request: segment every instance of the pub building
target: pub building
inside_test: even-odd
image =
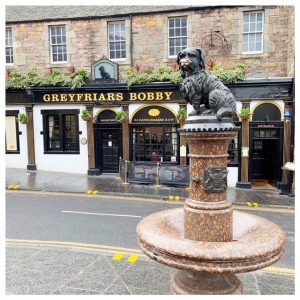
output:
[[[234,122],[240,129],[238,135],[231,143],[228,150],[228,186],[250,188],[255,181],[264,180],[277,187],[290,181],[290,172],[281,168],[288,162],[293,162],[294,128],[294,7],[288,6],[187,6],[85,6],[42,6],[6,6],[6,71],[16,70],[24,75],[33,67],[42,75],[57,70],[68,73],[70,69],[77,71],[82,68],[88,72],[90,82],[74,90],[67,87],[27,87],[22,90],[6,89],[6,167],[96,175],[107,173],[118,173],[120,166],[120,158],[136,163],[169,165],[182,167],[189,164],[189,150],[186,143],[177,133],[185,120],[178,120],[177,114],[180,107],[186,107],[187,114],[193,109],[180,94],[178,86],[170,83],[156,83],[127,86],[124,82],[125,67],[139,66],[154,68],[161,64],[171,68],[176,62],[176,54],[186,47],[200,47],[205,50],[209,63],[215,58],[224,67],[238,63],[246,64],[247,70],[247,80],[227,85],[237,100],[237,113],[244,107],[249,107],[250,118],[235,117]],[[24,125],[16,119],[19,113],[26,113],[28,120]],[[91,119],[83,120],[80,113],[85,109],[91,114]],[[116,121],[116,117],[121,110],[127,114],[123,121]],[[250,41],[255,34],[255,44]]]
[[[182,97],[177,86],[170,83],[156,83],[129,87],[120,83],[109,83],[111,84],[86,85],[74,90],[64,87],[32,87],[25,90],[6,90],[6,166],[10,168],[21,168],[31,170],[45,170],[97,175],[105,173],[119,173],[119,158],[135,162],[159,162],[177,165],[185,165],[189,163],[187,146],[184,140],[181,140],[177,130],[183,123],[176,118],[180,106],[187,107],[187,114],[193,109]],[[227,85],[237,99],[237,112],[243,107],[249,107],[251,116],[248,120],[235,119],[235,124],[241,128],[237,138],[230,144],[228,152],[228,186],[251,187],[252,179],[264,179],[276,186],[281,182],[282,172],[281,167],[291,158],[286,155],[291,144],[291,120],[293,104],[293,78],[288,78],[275,79],[250,79]],[[18,112],[26,112],[29,121],[26,125],[17,122]],[[85,108],[92,116],[91,120],[85,121],[81,119],[80,112]],[[116,121],[116,111],[124,110],[127,116],[123,121]]]

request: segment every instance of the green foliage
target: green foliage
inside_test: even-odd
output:
[[[39,74],[35,69],[30,69],[26,76],[22,76],[21,74],[14,70],[6,79],[6,89],[23,89],[27,86],[64,86],[69,87],[72,89],[82,86],[86,82],[87,76],[87,71],[82,69],[78,71],[71,74],[62,72],[58,70],[53,71],[51,74],[43,75]]]
[[[160,66],[154,69],[145,69],[143,72],[139,69],[131,67],[126,70],[126,75],[125,82],[130,86],[134,84],[138,85],[141,84],[145,84],[153,82],[171,82],[177,85],[182,81],[182,78],[179,71],[168,67]],[[245,65],[241,64],[237,64],[233,69],[229,68],[222,68],[218,63],[211,71],[218,79],[224,83],[232,83],[246,79],[245,78]]]
[[[115,119],[120,122],[122,122],[124,118],[128,117],[127,116],[127,113],[123,110],[118,110],[117,112],[116,110],[116,115]]]
[[[242,107],[241,112],[237,115],[242,116],[250,116],[251,114],[250,115],[250,111],[249,107]]]
[[[81,116],[85,118],[86,118],[90,117],[90,113],[85,109],[82,109],[81,112]]]
[[[245,65],[241,64],[237,64],[233,69],[226,68],[222,68],[218,63],[212,70],[211,72],[221,81],[226,84],[227,83],[232,83],[246,79],[245,78]]]
[[[180,107],[177,113],[177,119],[180,120],[181,120],[186,117],[186,112],[187,112],[185,107]]]
[[[26,114],[24,113],[20,113],[22,112],[19,113],[17,118],[20,123],[25,124],[27,121],[28,123],[28,118]]]
[[[182,80],[179,71],[174,71],[170,68],[168,67],[160,66],[154,69],[146,69],[143,71],[138,70],[135,68],[131,67],[126,70],[126,75],[125,82],[130,86],[134,84],[138,85],[139,84],[144,84],[154,82],[171,82],[175,84],[179,84]]]
[[[26,86],[26,77],[22,75],[18,72],[15,70],[13,70],[10,74],[10,75],[6,77],[6,88],[9,89],[24,89]]]

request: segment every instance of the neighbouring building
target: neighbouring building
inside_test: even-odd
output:
[[[76,89],[65,87],[34,87],[21,90],[6,89],[6,167],[70,172],[94,175],[110,172],[117,173],[120,167],[120,158],[136,162],[162,162],[175,165],[185,165],[189,163],[187,146],[176,131],[181,125],[176,115],[180,107],[186,107],[188,112],[192,109],[182,97],[176,84],[158,83],[128,86],[124,82],[126,67],[152,68],[160,65],[175,67],[177,52],[191,46],[204,48],[206,55],[206,61],[210,64],[218,63],[225,67],[230,67],[238,63],[246,64],[246,80],[228,85],[237,100],[237,110],[247,106],[251,114],[249,119],[235,119],[236,124],[241,127],[238,137],[230,145],[228,163],[228,186],[250,187],[253,179],[265,179],[274,185],[291,180],[289,172],[281,169],[286,162],[293,161],[294,129],[294,6],[263,6],[35,6],[6,6],[6,72],[15,70],[24,74],[34,67],[39,73],[50,73],[56,70],[66,71],[84,69],[88,71],[90,82]],[[30,119],[25,126],[17,121],[17,114],[24,111]],[[80,112],[85,108],[92,117],[88,122],[80,119]],[[127,116],[121,123],[114,120],[119,111],[125,111]],[[96,80],[108,78],[113,80]]]

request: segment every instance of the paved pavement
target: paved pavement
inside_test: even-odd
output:
[[[149,259],[137,249],[102,248],[98,245],[83,245],[58,242],[53,245],[39,241],[27,241],[7,240],[6,247],[6,295],[17,294],[39,295],[50,294],[67,295],[74,294],[78,295],[107,294],[119,295],[132,294],[148,295],[169,294],[170,275],[176,270]],[[41,171],[29,171],[18,169],[6,169],[6,185],[8,189],[19,190],[52,191],[52,192],[104,194],[117,196],[149,198],[163,200],[171,200],[170,196],[175,200],[177,195],[183,201],[188,195],[188,190],[184,188],[178,188],[163,186],[159,188],[152,186],[133,184],[123,185],[121,180],[111,175],[93,176]],[[263,270],[238,275],[244,285],[244,294],[267,295],[295,295],[294,269],[270,267]],[[280,195],[278,191],[256,190],[244,190],[233,188],[228,188],[228,199],[235,204],[244,205],[273,206],[294,208],[294,198]]]
[[[117,196],[153,198],[162,200],[177,199],[183,200],[188,197],[188,189],[184,187],[171,187],[167,186],[155,187],[154,185],[134,184],[124,185],[121,179],[115,175],[89,176],[85,175],[46,171],[29,171],[22,169],[6,169],[6,185],[8,189],[43,191],[74,193],[98,193]],[[294,207],[295,203],[295,198],[284,195],[280,195],[278,190],[274,190],[250,189],[250,190],[234,188],[228,188],[227,195],[228,200],[236,204],[252,206],[273,206]]]
[[[8,243],[6,249],[6,294],[39,295],[51,294],[60,295],[90,295],[94,294],[103,295],[165,295],[170,294],[169,289],[170,276],[176,270],[167,266],[159,264],[140,254],[123,251],[123,257],[112,251],[98,249],[98,250],[83,248],[43,245]],[[293,295],[295,288],[294,275],[287,273],[277,273],[266,270],[237,275],[244,284],[244,294],[249,295]]]

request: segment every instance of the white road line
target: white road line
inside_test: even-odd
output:
[[[130,215],[113,214],[108,214],[96,213],[86,212],[70,211],[61,211],[62,213],[66,213],[81,214],[92,215],[105,216],[122,217],[140,218],[142,218],[142,216]]]

